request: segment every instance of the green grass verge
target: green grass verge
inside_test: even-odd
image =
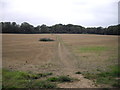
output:
[[[111,70],[107,72],[101,72],[97,74],[93,73],[95,74],[86,72],[82,73],[85,77],[85,78],[89,79],[93,79],[97,81],[95,82],[99,84],[104,84],[109,85],[115,87],[120,87],[120,82],[118,78],[120,78],[120,67],[116,66],[112,66],[111,68],[110,66]]]
[[[4,69],[3,68],[2,75],[3,80],[2,83],[2,87],[5,88],[28,88],[33,87],[35,86],[31,86],[34,81],[38,79],[43,77],[47,77],[48,75],[52,75],[52,73],[46,73],[34,74],[25,72],[17,71],[12,71]]]
[[[40,81],[36,81],[33,83],[31,89],[32,87],[37,88],[57,88],[57,87],[56,83],[52,83],[46,80],[41,80],[43,81],[38,80]]]
[[[29,74],[24,72],[15,71],[11,71],[3,69],[5,70],[3,70],[3,74],[2,77],[3,75],[3,80],[2,84],[3,88],[24,88],[28,87],[29,82],[30,84],[29,78]]]

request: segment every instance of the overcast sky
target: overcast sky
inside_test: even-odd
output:
[[[0,0],[0,11],[3,11],[1,12],[0,13],[1,21],[14,21],[18,23],[19,24],[23,22],[27,22],[35,26],[43,24],[45,24],[49,26],[60,23],[63,24],[73,24],[91,27],[94,26],[101,26],[106,27],[110,25],[114,25],[118,24],[118,1],[120,0]]]

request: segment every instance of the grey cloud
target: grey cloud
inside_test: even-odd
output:
[[[61,0],[60,5],[56,5],[57,4],[59,4],[59,3],[56,3],[52,2],[55,0],[51,0],[51,2],[51,5],[48,4],[46,0],[46,5],[41,6],[42,4],[42,0],[34,0],[36,1],[35,4],[37,4],[37,7],[31,4],[31,9],[30,6],[29,4],[29,8],[24,8],[28,6],[27,5],[17,5],[18,3],[17,4],[9,0],[1,0],[0,2],[2,6],[0,9],[2,9],[2,12],[4,16],[0,16],[3,17],[3,21],[15,21],[18,23],[24,22],[25,21],[29,22],[34,25],[43,24],[51,25],[59,23],[66,24],[70,23],[75,24],[87,26],[103,26],[105,27],[112,24],[117,24],[117,20],[118,21],[120,22],[120,18],[119,20],[117,16],[118,14],[117,9],[118,9],[116,0],[114,3],[114,0],[109,0],[113,2],[105,3],[102,4],[102,1],[104,0],[101,0],[101,3],[90,3],[90,1],[88,0],[70,0],[72,3],[67,3],[62,5],[62,1],[64,4],[64,0]],[[44,2],[43,4],[45,4],[45,0]],[[20,2],[22,3],[23,0]],[[13,9],[13,4],[14,6],[14,8]],[[34,10],[34,9],[38,9],[36,10]],[[95,0],[90,0],[93,1]],[[38,3],[36,2],[39,1]],[[56,7],[51,7],[54,6]],[[120,16],[120,11],[119,14]],[[17,0],[15,1],[17,2]],[[69,0],[67,1],[69,2]],[[40,2],[40,6],[39,4]],[[53,3],[53,6],[52,4]],[[120,6],[119,7],[120,9]],[[33,9],[32,8],[35,8]]]

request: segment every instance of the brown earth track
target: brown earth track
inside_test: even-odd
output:
[[[74,73],[77,72],[79,70],[77,66],[77,62],[78,64],[76,57],[74,57],[73,53],[70,52],[70,50],[67,50],[69,49],[65,46],[63,41],[61,37],[57,35],[56,37],[57,37],[58,44],[58,48],[59,58],[60,60],[63,64],[64,68],[62,69],[64,74],[67,75],[71,76],[70,77],[76,78],[80,81],[73,82],[71,83],[67,83],[59,84],[59,87],[64,88],[95,88],[96,87],[94,83],[94,82],[91,81],[85,78],[83,78],[85,77],[81,74],[78,75]]]

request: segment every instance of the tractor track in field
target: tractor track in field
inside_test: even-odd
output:
[[[64,88],[94,88],[96,87],[94,82],[88,79],[84,78],[85,77],[81,74],[75,74],[75,72],[79,71],[79,69],[77,65],[78,62],[76,57],[74,56],[72,52],[70,52],[70,51],[65,45],[62,39],[59,35],[56,35],[58,47],[58,57],[63,66],[62,71],[64,75],[69,75],[71,77],[78,79],[78,81],[67,83],[63,83],[59,84],[59,87]]]

